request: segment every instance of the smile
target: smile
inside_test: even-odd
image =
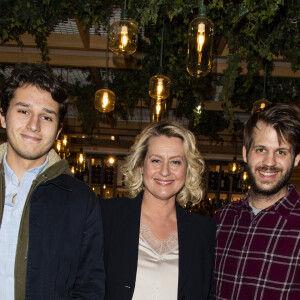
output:
[[[156,182],[161,185],[168,185],[172,183],[174,181],[172,180],[161,180],[155,179],[155,183]]]
[[[273,176],[277,174],[277,172],[271,172],[273,173],[269,172],[260,171],[258,172],[264,176]]]
[[[23,135],[21,136],[25,139],[32,141],[36,141],[37,142],[41,140],[40,138],[35,137],[28,135],[21,134]]]

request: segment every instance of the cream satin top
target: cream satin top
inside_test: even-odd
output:
[[[168,240],[161,241],[153,238],[150,228],[149,228],[141,222],[140,229],[137,272],[133,300],[177,300],[178,280],[178,261],[179,253],[177,232],[172,233],[168,239]]]

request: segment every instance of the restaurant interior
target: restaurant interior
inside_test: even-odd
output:
[[[121,168],[136,136],[150,123],[166,119],[178,121],[191,130],[196,135],[198,147],[206,162],[205,183],[206,181],[206,197],[196,206],[186,205],[189,210],[201,213],[206,209],[211,216],[221,205],[240,199],[250,187],[249,179],[242,158],[243,126],[252,113],[272,103],[281,102],[293,103],[300,108],[300,16],[296,1],[250,1],[246,6],[244,1],[98,1],[29,1],[18,1],[4,8],[6,1],[0,4],[1,11],[6,13],[0,19],[0,87],[14,66],[18,62],[48,63],[65,85],[69,96],[69,105],[62,132],[54,147],[60,156],[68,160],[74,176],[90,185],[98,196],[106,198],[127,195],[127,190],[122,181]],[[291,180],[300,190],[300,166],[294,170]],[[6,141],[5,130],[0,128],[0,142]]]

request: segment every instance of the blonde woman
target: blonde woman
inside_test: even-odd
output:
[[[212,275],[215,239],[215,226],[212,220],[196,214],[191,213],[180,206],[190,201],[195,202],[200,202],[204,192],[202,178],[204,170],[204,162],[196,147],[194,135],[182,125],[176,122],[163,122],[148,125],[137,138],[123,168],[124,180],[129,190],[131,198],[124,198],[108,199],[101,201],[104,226],[104,240],[105,244],[104,257],[106,269],[106,299],[113,300],[127,299],[140,300],[208,299],[212,292]]]

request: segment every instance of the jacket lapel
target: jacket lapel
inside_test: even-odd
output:
[[[124,219],[123,219],[122,238],[124,242],[123,254],[125,258],[123,261],[125,262],[122,268],[124,268],[121,274],[125,275],[123,279],[126,288],[131,289],[133,293],[135,282],[137,269],[138,255],[139,234],[140,230],[140,222],[141,208],[142,198],[143,194],[140,194],[137,198],[133,199],[130,202],[128,209],[125,210],[123,215]]]
[[[193,238],[196,238],[191,236],[192,229],[191,222],[187,215],[188,212],[183,209],[176,204],[177,222],[178,230],[179,252],[179,274],[178,291],[178,295],[180,295],[182,289],[183,289],[188,276],[192,261],[192,258],[195,253],[193,253],[194,247]]]

